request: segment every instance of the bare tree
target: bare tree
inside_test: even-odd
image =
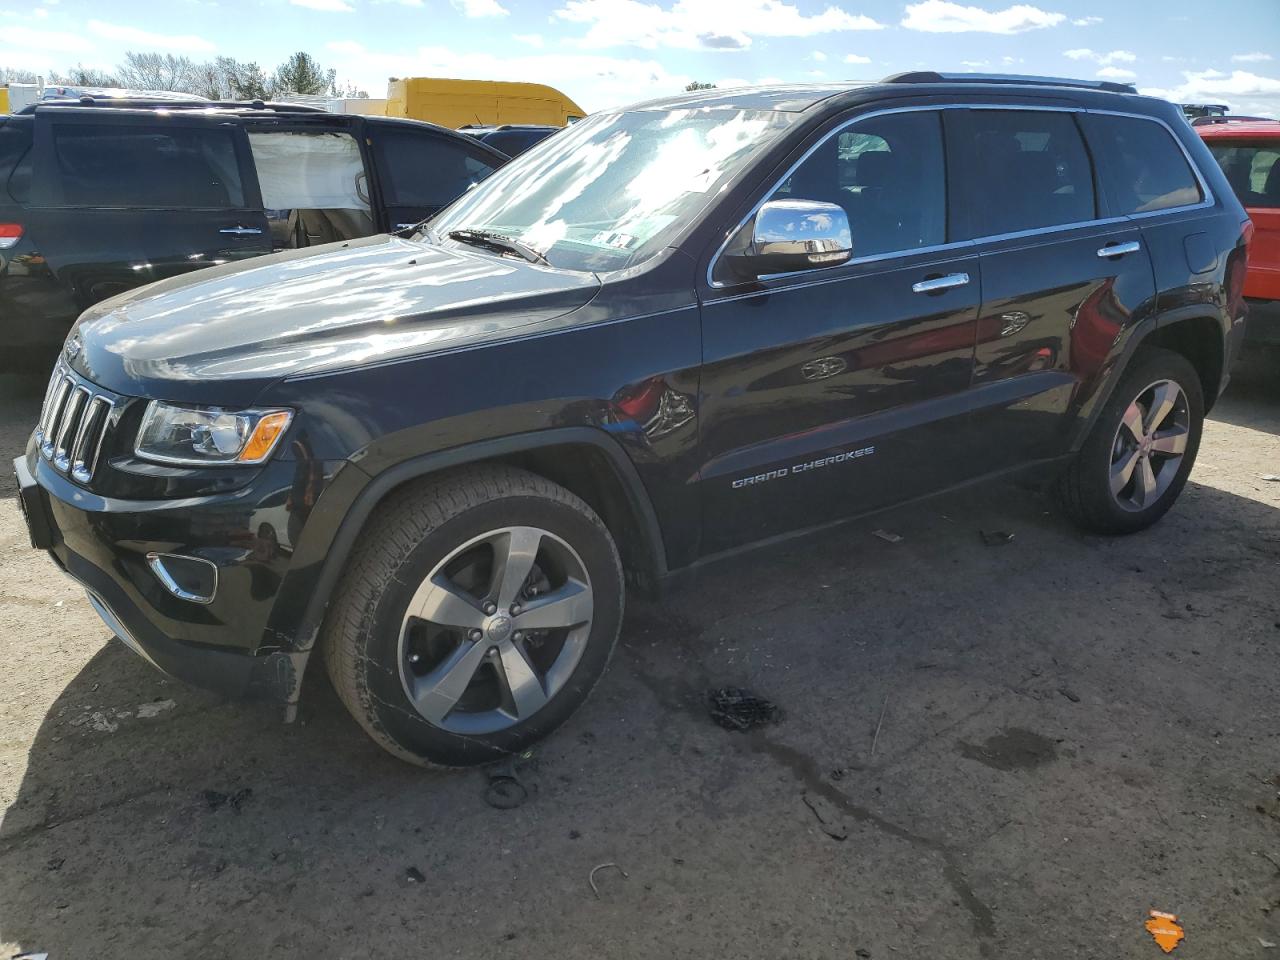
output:
[[[703,90],[715,89],[717,85],[707,82],[693,81],[688,84],[684,88],[686,92],[691,92]]]
[[[193,65],[191,87],[191,92],[216,100],[265,100],[271,98],[272,86],[264,71],[254,62],[240,62],[230,57],[223,56],[211,61]]]
[[[64,73],[54,71],[49,78],[49,82],[60,85],[88,87],[119,87],[119,83],[113,75],[101,69],[78,64]]]
[[[329,95],[334,98],[351,99],[367,99],[371,96],[367,91],[357,87],[351,83],[340,84],[334,81],[330,88]]]
[[[125,56],[125,62],[116,68],[117,76],[122,86],[140,90],[169,91],[187,93],[195,93],[195,65],[188,57],[154,52],[138,52],[128,51]]]
[[[0,83],[34,83],[38,81],[38,75],[33,71],[23,69],[0,66]]]

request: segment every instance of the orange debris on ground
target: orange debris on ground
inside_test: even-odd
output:
[[[1146,921],[1145,926],[1164,953],[1171,953],[1185,937],[1182,927],[1178,924],[1176,915],[1154,910],[1150,910],[1150,918]]]

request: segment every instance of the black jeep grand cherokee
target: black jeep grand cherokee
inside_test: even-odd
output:
[[[123,641],[163,670],[201,685],[295,702],[303,672],[318,645],[341,698],[379,744],[409,761],[467,765],[520,749],[562,724],[602,675],[620,629],[625,582],[646,590],[714,556],[1019,467],[1052,466],[1064,510],[1091,530],[1126,534],[1155,522],[1180,494],[1196,454],[1204,413],[1221,391],[1242,334],[1246,216],[1207,150],[1174,106],[1113,85],[920,73],[873,85],[704,92],[591,117],[512,162],[409,237],[381,236],[218,267],[133,291],[87,310],[69,338],[18,476],[34,542],[87,588],[91,603]]]

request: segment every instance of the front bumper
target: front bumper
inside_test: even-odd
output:
[[[136,504],[146,512],[121,511],[122,502],[99,499],[54,473],[39,457],[14,460],[20,504],[34,548],[46,550],[57,565],[87,590],[92,607],[120,640],[162,672],[187,683],[233,697],[264,698],[286,703],[295,702],[302,659],[289,650],[264,648],[263,632],[287,557],[269,556],[244,543],[244,525],[232,524],[228,518],[244,514],[246,520],[265,516],[259,500],[256,509],[226,498],[201,510],[190,505]],[[169,594],[146,565],[146,552],[155,548],[212,553],[224,564],[219,597],[214,605],[197,604]],[[206,527],[193,530],[192,513],[199,513]]]

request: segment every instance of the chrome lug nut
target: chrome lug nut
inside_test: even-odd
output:
[[[491,602],[484,603],[483,609],[486,615],[492,615],[496,613],[497,607],[495,603]]]
[[[510,612],[512,616],[519,615],[521,611],[521,607],[519,603],[511,605]]]
[[[468,635],[470,640],[474,642],[480,640],[483,635],[481,630],[477,629],[470,630]]]
[[[524,635],[522,631],[516,631],[512,636],[512,640],[515,642],[520,642],[524,640]]]

